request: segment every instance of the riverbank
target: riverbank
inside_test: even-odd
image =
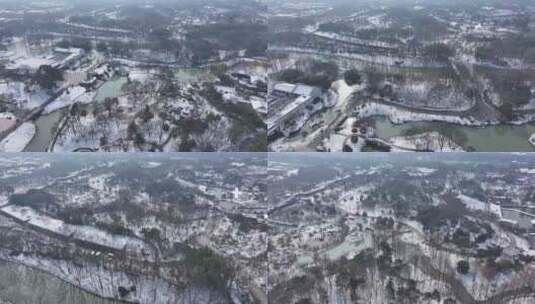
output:
[[[375,116],[370,118],[375,129],[378,137],[388,140],[395,138],[421,134],[431,130],[441,133],[446,132],[446,136],[452,136],[451,140],[464,149],[479,152],[535,152],[535,146],[529,143],[530,134],[535,133],[535,124],[515,125],[466,126],[433,121],[411,122],[400,124],[392,123],[387,117],[381,116]]]
[[[29,122],[25,122],[16,129],[0,142],[0,152],[22,152],[24,149],[32,139],[36,133],[36,127],[33,123]]]
[[[478,121],[472,117],[422,113],[412,111],[374,102],[360,105],[355,112],[355,120],[369,120],[374,127],[377,136],[386,141],[395,138],[401,138],[435,131],[447,136],[455,134],[457,138],[449,138],[465,150],[481,152],[535,152],[535,146],[529,142],[531,134],[535,133],[535,114],[527,114],[510,122],[490,121]]]
[[[56,140],[61,130],[65,125],[67,115],[67,108],[71,107],[75,103],[79,102],[84,105],[102,102],[107,98],[112,98],[118,96],[122,93],[122,87],[127,81],[127,77],[116,77],[100,84],[95,91],[81,94],[79,92],[75,94],[77,97],[71,102],[67,102],[60,104],[50,104],[55,106],[48,109],[51,111],[42,113],[34,122],[36,127],[36,131],[34,135],[24,148],[24,152],[43,152],[52,151]],[[84,96],[88,98],[79,99],[80,96]]]
[[[24,152],[47,152],[58,127],[65,114],[64,110],[58,110],[48,114],[43,114],[37,118],[34,122],[36,129],[35,133],[31,139],[24,148]]]
[[[434,114],[411,111],[390,105],[382,104],[375,102],[367,102],[358,107],[354,112],[358,113],[357,118],[366,118],[374,116],[382,116],[386,117],[394,124],[402,124],[410,122],[442,122],[464,126],[475,127],[480,127],[500,125],[521,125],[530,123],[535,121],[535,113],[526,114],[511,121],[506,122],[495,120],[479,121],[474,118],[460,114],[455,116],[451,115],[444,115],[439,113]]]

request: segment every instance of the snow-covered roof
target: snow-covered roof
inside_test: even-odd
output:
[[[294,91],[295,87],[296,86],[288,83],[278,83],[274,85],[274,90],[284,92],[291,93]]]
[[[312,96],[317,89],[317,88],[309,86],[301,85],[297,85],[297,86],[295,89],[294,93],[300,95]]]
[[[59,53],[72,54],[80,55],[81,54],[84,52],[82,49],[78,48],[55,48],[54,51]]]
[[[7,66],[8,69],[15,69],[26,68],[34,70],[37,70],[40,66],[45,65],[52,65],[54,62],[51,57],[22,57],[14,60],[10,63]]]
[[[505,223],[509,223],[515,225],[518,223],[517,221],[509,219],[503,218],[499,220],[501,221],[499,222]]]
[[[320,93],[320,89],[316,87],[306,85],[298,84],[280,83],[276,83],[273,88],[275,91],[284,92],[290,94],[294,94],[302,96],[310,96],[319,95]]]

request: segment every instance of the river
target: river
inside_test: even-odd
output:
[[[24,149],[25,152],[45,152],[51,142],[52,141],[61,120],[65,114],[65,108],[51,113],[42,115],[34,122],[36,126],[36,133],[28,145]],[[128,81],[128,77],[114,77],[114,78],[106,82],[96,90],[96,94],[93,100],[95,102],[102,102],[107,98],[112,98],[120,96],[123,92],[122,88]],[[200,81],[213,81],[215,76],[212,75],[208,69],[177,69],[175,72],[175,76],[181,84],[187,84]]]
[[[65,108],[48,114],[41,115],[34,123],[36,127],[36,133],[28,145],[24,149],[25,152],[45,152],[50,144],[54,137],[60,122],[64,116],[67,108]],[[98,102],[102,102],[107,98],[111,98],[119,96],[122,94],[122,87],[127,81],[127,77],[119,77],[108,81],[98,88],[95,96],[94,101]]]
[[[478,152],[535,152],[535,147],[531,145],[528,141],[531,134],[535,133],[535,124],[531,123],[523,125],[504,125],[480,127],[473,127],[451,124],[450,127],[458,130],[464,133],[467,139],[466,146],[472,147]],[[397,125],[391,123],[390,120],[384,117],[374,118],[378,136],[382,138],[387,139],[398,136],[402,136],[404,131],[416,127],[420,128],[439,125],[441,123],[431,122],[414,122]]]
[[[34,136],[27,146],[25,147],[24,152],[46,152],[48,147],[54,136],[61,120],[65,114],[65,110],[60,110],[47,114],[41,115],[38,119],[34,121],[36,128],[36,132]]]
[[[125,77],[118,77],[104,83],[103,85],[98,88],[94,101],[103,102],[107,98],[112,98],[117,97],[121,95],[123,91],[122,90],[123,85],[127,83],[128,79]]]
[[[0,303],[4,302],[16,304],[33,304],[37,303],[44,304],[69,304],[73,303],[80,304],[106,304],[119,303],[115,301],[103,299],[73,286],[45,272],[22,265],[0,260],[0,299]]]

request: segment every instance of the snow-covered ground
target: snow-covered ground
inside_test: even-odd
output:
[[[345,80],[337,80],[332,84],[331,88],[335,93],[336,91],[337,97],[338,99],[334,108],[337,109],[341,109],[341,110],[345,109],[349,101],[349,97],[356,91],[364,88],[364,85],[359,85],[349,86],[346,82]]]
[[[312,132],[314,133],[301,140],[289,140],[285,138],[280,138],[270,144],[269,147],[271,151],[280,152],[287,152],[304,151],[308,150],[307,147],[312,141],[312,138],[319,134],[316,132]]]
[[[107,27],[102,27],[92,26],[84,24],[68,22],[64,23],[68,25],[71,27],[75,27],[84,29],[88,29],[97,31],[112,32],[114,33],[127,34],[132,32],[130,30],[113,28]]]
[[[364,118],[374,116],[387,116],[393,124],[400,124],[408,122],[427,121],[439,121],[462,125],[479,126],[485,125],[485,123],[476,121],[472,119],[456,116],[435,114],[419,113],[412,112],[408,110],[402,109],[389,105],[381,104],[374,102],[370,102],[359,107],[359,117]]]
[[[531,98],[529,102],[527,104],[514,108],[517,110],[531,110],[535,109],[535,98]]]
[[[109,143],[111,143],[122,138],[126,138],[127,130],[126,131],[127,126],[124,126],[119,123],[111,121],[107,121],[103,123],[99,123],[92,115],[86,115],[88,116],[80,118],[80,123],[76,127],[78,131],[82,130],[82,132],[78,133],[70,128],[63,132],[54,146],[54,152],[65,152],[72,151],[79,148],[90,148],[95,149],[100,147],[100,136],[96,135],[92,136],[84,132],[93,132],[90,134],[106,134]],[[83,134],[81,136],[77,134]]]
[[[535,133],[531,135],[529,139],[529,141],[534,147],[535,145]]]
[[[463,194],[460,194],[456,197],[458,198],[465,204],[468,209],[474,210],[487,211],[498,216],[500,219],[502,215],[502,214],[500,206],[492,203],[487,203],[483,202],[471,197],[467,196]]]
[[[144,168],[150,169],[153,168],[157,168],[161,166],[162,164],[159,162],[148,162],[141,165]]]
[[[147,80],[151,79],[152,75],[143,70],[133,69],[133,70],[129,72],[128,77],[130,81],[140,81],[138,82],[143,83],[147,82]]]
[[[108,270],[103,267],[88,265],[77,265],[69,261],[48,259],[41,256],[25,255],[18,255],[14,256],[5,251],[0,250],[0,258],[4,260],[19,263],[31,267],[42,270],[64,281],[79,287],[86,291],[108,298],[120,299],[119,287],[129,288],[135,286],[136,290],[123,299],[134,303],[185,303],[184,299],[181,300],[176,288],[163,280],[156,278],[150,278],[143,276]]]
[[[322,51],[317,49],[313,49],[273,45],[269,47],[271,51],[305,54],[317,55],[329,57],[331,56],[335,56],[340,59],[348,59],[360,61],[368,63],[386,66],[399,66],[395,63],[403,62],[402,67],[407,68],[438,68],[444,66],[441,64],[433,63],[415,58],[405,58],[373,54],[374,55],[351,53],[334,53],[327,51]]]
[[[21,82],[5,82],[0,84],[0,95],[3,95],[7,97],[9,101],[14,102],[18,107],[26,109],[32,109],[37,107],[47,100],[49,96],[45,92],[41,91],[33,92],[28,92],[25,84]]]
[[[96,95],[96,92],[86,92],[86,89],[80,86],[77,86],[70,88],[54,101],[47,106],[44,111],[46,113],[50,113],[62,108],[67,107],[75,103],[80,103],[84,104],[91,103]]]
[[[390,138],[389,141],[394,146],[394,150],[401,148],[401,149],[416,150],[429,150],[437,152],[462,152],[464,151],[462,147],[456,144],[449,139],[437,132],[429,132],[411,136],[402,136]]]
[[[429,80],[411,80],[401,84],[394,84],[394,90],[399,97],[395,102],[403,103],[401,105],[411,106],[419,109],[430,110],[444,110],[462,112],[469,110],[474,106],[475,101],[466,97],[463,91],[452,86],[441,86],[437,84],[438,80]]]
[[[535,174],[535,169],[531,168],[523,168],[519,169],[519,173],[520,172],[524,174]]]
[[[405,172],[410,176],[415,177],[419,177],[428,176],[436,172],[438,170],[433,168],[417,167],[409,167],[402,170]]]
[[[378,47],[395,49],[399,47],[398,45],[385,42],[376,40],[365,40],[345,35],[329,32],[315,31],[314,35],[325,38],[336,40],[358,44],[374,47]]]
[[[325,140],[324,145],[328,150],[328,151],[335,152],[342,152],[343,150],[344,145],[346,142],[347,136],[340,134],[332,134],[329,138]]]
[[[67,224],[60,220],[52,218],[47,215],[37,212],[33,208],[10,205],[2,208],[2,211],[16,218],[29,224],[63,236],[72,238],[78,240],[92,243],[118,250],[126,249],[126,251],[138,254],[145,253],[150,254],[152,251],[151,247],[141,240],[136,238],[111,234],[93,227],[87,226],[80,226]]]
[[[28,122],[23,124],[14,131],[8,135],[5,139],[0,142],[0,152],[22,152],[27,145],[32,139],[36,132],[36,129],[33,123]]]
[[[369,193],[374,187],[370,185],[360,186],[361,187],[354,188],[349,191],[345,192],[340,196],[339,201],[340,202],[338,207],[343,210],[350,214],[356,214],[362,211],[361,201],[367,198]]]

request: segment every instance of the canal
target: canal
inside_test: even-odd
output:
[[[47,114],[42,114],[39,118],[34,121],[36,128],[36,133],[32,139],[25,148],[23,152],[45,152],[49,146],[57,130],[62,119],[66,115],[67,107]],[[105,83],[97,89],[95,97],[93,101],[102,102],[107,98],[119,97],[123,92],[122,87],[127,81],[127,77],[117,77]]]
[[[503,125],[480,127],[474,127],[449,124],[447,126],[463,133],[467,138],[465,146],[473,148],[476,152],[535,152],[535,147],[530,144],[528,140],[531,135],[535,133],[535,124],[532,123],[523,125]],[[378,137],[389,139],[393,137],[403,136],[406,131],[413,129],[424,129],[436,127],[445,124],[437,122],[415,122],[400,124],[393,124],[387,117],[375,117],[374,119]]]
[[[110,98],[119,97],[123,92],[122,88],[124,84],[126,84],[128,80],[127,77],[118,77],[104,83],[103,85],[98,88],[94,101],[103,102],[106,98]]]
[[[52,140],[56,132],[58,127],[61,120],[65,114],[65,109],[46,114],[41,115],[38,119],[34,121],[36,128],[36,133],[32,139],[25,148],[23,152],[46,152],[48,147]]]

